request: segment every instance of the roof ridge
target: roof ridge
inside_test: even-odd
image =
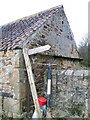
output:
[[[36,32],[33,33],[33,31],[35,31],[40,28],[52,15],[54,12],[58,11],[58,8],[57,10],[58,7],[54,7],[54,9],[51,8],[51,9],[39,12],[40,13],[36,13],[38,14],[36,15],[46,13],[48,11],[50,12],[46,15],[46,18],[44,18],[45,16],[44,17],[43,15],[43,19],[39,19],[34,25],[35,26],[28,27],[25,32],[27,33],[28,32],[29,31],[29,33],[31,33],[29,35],[27,34],[27,39],[29,37],[31,37],[29,36],[33,34]],[[29,40],[26,40],[25,43],[24,41],[23,39],[22,44],[24,42],[23,47],[22,45],[23,48],[26,44],[27,44]],[[11,47],[15,48],[17,46],[14,45]],[[20,19],[22,20],[26,20],[26,18],[24,19]],[[36,17],[34,16],[33,16],[31,17]],[[29,29],[30,30],[31,28],[31,30],[30,32]],[[36,26],[38,25],[38,27]],[[53,12],[53,10],[54,10],[54,11]],[[28,17],[28,19],[29,19],[29,18]],[[40,24],[38,24],[38,23],[39,23]]]
[[[57,5],[59,6],[52,7],[46,10],[43,10],[41,11],[28,16],[26,16],[22,18],[21,18],[17,20],[22,20],[32,17],[37,16],[39,14],[43,13],[54,10],[55,9],[61,8],[62,7],[63,9],[63,5]]]
[[[62,7],[63,9],[63,5],[57,5],[59,6],[52,7],[46,10],[43,10],[39,12],[29,15],[26,16],[12,21],[10,22],[0,26],[0,28],[8,25],[9,23],[9,25],[20,21],[21,20],[25,20],[25,19],[33,17],[38,15],[39,14],[49,11],[60,8]]]

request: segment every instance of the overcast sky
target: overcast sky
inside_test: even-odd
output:
[[[88,1],[90,0],[0,0],[0,26],[1,26],[8,23],[23,17],[39,12],[43,10],[49,9],[49,8],[57,6],[63,4],[65,12],[69,22],[71,28],[74,35],[74,36],[77,46],[82,39],[88,32]]]

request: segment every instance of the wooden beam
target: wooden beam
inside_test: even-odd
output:
[[[30,86],[33,99],[35,107],[36,112],[38,113],[38,117],[41,118],[42,118],[41,113],[40,107],[38,102],[38,98],[35,85],[34,81],[34,77],[33,76],[31,64],[28,53],[28,49],[27,48],[23,48],[23,52],[26,66],[28,77]]]

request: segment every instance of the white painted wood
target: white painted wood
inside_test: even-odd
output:
[[[27,48],[23,48],[23,52],[26,66],[28,77],[30,86],[33,99],[35,107],[35,111],[38,113],[38,117],[41,118],[42,118],[41,113],[40,107],[38,102],[38,98],[35,85],[34,81],[34,77],[33,76],[31,64],[28,53],[28,49]]]
[[[47,90],[47,95],[50,95],[51,93],[51,79],[48,79]]]
[[[33,49],[29,49],[28,51],[28,55],[30,55],[43,52],[48,50],[52,47],[50,45],[46,45],[44,46],[38,47]]]
[[[35,110],[32,116],[33,119],[38,118],[39,118],[37,111]]]

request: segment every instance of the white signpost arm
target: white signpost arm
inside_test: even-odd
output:
[[[35,85],[34,80],[33,73],[32,72],[32,68],[29,56],[30,55],[42,52],[50,49],[50,46],[48,45],[44,45],[46,46],[38,47],[33,49],[29,49],[29,51],[27,48],[23,48],[23,51],[25,62],[26,67],[29,81],[30,86],[32,95],[35,108],[35,109],[37,113],[39,118],[42,118],[41,113],[40,107],[38,102],[38,98]]]
[[[52,47],[50,45],[46,45],[44,46],[38,47],[33,49],[29,49],[28,51],[28,55],[30,55],[40,53],[48,50]]]

